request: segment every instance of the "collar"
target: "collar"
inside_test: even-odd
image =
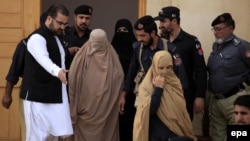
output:
[[[231,41],[235,38],[237,37],[233,34],[225,38],[225,40],[221,45],[223,46],[227,43]],[[215,41],[214,44],[218,45],[220,44],[217,44]]]
[[[185,33],[181,28],[180,31],[178,35],[175,40],[182,40],[184,37],[184,33]]]
[[[227,37],[226,36],[225,43],[230,41],[234,39],[235,37],[235,35],[233,34],[231,35]]]
[[[161,38],[161,37],[158,38],[157,49],[160,50],[164,50],[164,46],[163,41]]]
[[[51,35],[51,36],[55,36],[55,34],[44,24],[42,24],[41,27],[44,31],[45,33]],[[56,36],[57,36],[57,35],[56,34]]]
[[[184,37],[185,32],[181,29],[180,30],[180,31],[176,38],[171,42],[174,42],[176,40],[182,40]],[[170,41],[170,37],[169,35],[165,38]]]
[[[162,42],[161,37],[158,36],[158,42],[156,48],[153,50],[160,50],[164,49],[163,44],[163,40]],[[148,46],[144,46],[141,48],[151,48]]]
[[[81,37],[79,37],[77,31],[73,25],[72,28],[72,33],[74,34],[79,38],[89,37],[91,30],[88,28],[86,29],[83,36]]]

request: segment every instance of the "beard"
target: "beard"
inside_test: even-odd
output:
[[[63,34],[63,30],[61,29],[57,29],[57,31],[53,25],[53,22],[49,24],[49,28],[51,32],[55,35],[58,35],[59,36]]]
[[[57,29],[59,30],[55,30],[54,34],[59,36],[62,35],[63,35],[63,30],[61,29]]]
[[[161,31],[161,35],[159,35],[163,38],[168,39],[171,32],[172,31],[162,28]]]
[[[76,25],[76,28],[80,31],[84,31],[88,28],[86,24],[84,23],[83,23],[79,25]]]
[[[225,40],[225,39],[220,38],[216,38],[215,42],[218,44],[223,44]]]
[[[143,44],[146,46],[150,47],[153,43],[153,38],[151,36],[148,42],[149,43]]]

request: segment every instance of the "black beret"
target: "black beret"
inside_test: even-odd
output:
[[[224,23],[228,25],[233,26],[233,29],[235,27],[235,23],[230,13],[224,13],[220,15],[215,18],[211,24],[211,26],[214,26],[221,23]]]
[[[157,17],[153,18],[156,20],[163,20],[165,18],[179,18],[180,16],[180,12],[179,8],[173,6],[170,6],[162,8]]]
[[[92,15],[93,9],[91,6],[87,5],[81,5],[77,7],[74,11],[74,13],[75,15],[80,14],[88,15]]]
[[[156,25],[156,23],[154,21],[153,17],[149,15],[145,15],[147,16],[144,16],[137,20],[134,26],[134,29],[139,30],[144,30],[151,27],[155,24]]]

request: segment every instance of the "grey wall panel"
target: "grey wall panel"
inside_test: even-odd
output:
[[[107,32],[109,40],[112,40],[113,35],[116,21],[121,18],[126,18],[128,19],[134,24],[138,17],[138,1],[136,0],[42,0],[42,11],[46,11],[51,4],[59,3],[63,4],[68,8],[70,12],[70,16],[69,23],[70,25],[74,25],[73,24],[74,9],[78,6],[82,4],[87,4],[93,7],[93,17],[92,22],[90,28],[92,29],[97,28],[101,28],[105,30]]]

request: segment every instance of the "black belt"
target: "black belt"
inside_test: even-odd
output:
[[[242,84],[241,84],[236,87],[225,93],[218,94],[214,94],[214,97],[217,99],[222,99],[227,98],[237,93],[238,92],[239,92],[245,89],[245,86]]]

